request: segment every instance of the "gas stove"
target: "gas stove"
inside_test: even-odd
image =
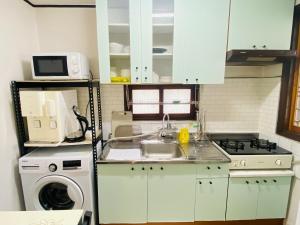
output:
[[[210,136],[217,145],[231,160],[230,169],[287,169],[291,168],[292,158],[293,157],[291,152],[276,145],[278,144],[265,139],[259,139],[257,134],[214,134]]]

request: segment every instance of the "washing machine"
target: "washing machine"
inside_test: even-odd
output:
[[[67,147],[45,148],[40,148],[24,156],[19,159],[19,170],[21,177],[26,210],[57,210],[80,209],[88,210],[93,212],[92,224],[95,224],[94,193],[93,155],[90,146],[69,146]]]

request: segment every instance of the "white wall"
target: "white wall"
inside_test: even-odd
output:
[[[38,50],[38,43],[36,25],[35,10],[23,1],[19,0],[10,0],[8,1],[2,0],[0,10],[0,63],[1,77],[0,88],[1,92],[0,99],[0,122],[1,126],[0,133],[0,176],[1,180],[0,203],[0,210],[16,210],[23,209],[23,199],[18,171],[18,159],[19,153],[13,109],[10,87],[10,81],[15,80],[22,80],[31,76],[30,65],[30,57],[31,53]]]
[[[93,8],[37,8],[37,20],[40,48],[41,52],[74,51],[78,51],[84,53],[89,59],[92,71],[95,75],[99,75],[98,64],[98,57],[96,23],[96,10]]]
[[[278,112],[279,102],[280,88],[281,82],[279,77],[274,79],[265,79],[262,83],[261,94],[262,100],[260,110],[259,129],[261,138],[265,138],[273,141],[277,143],[282,147],[293,152],[294,154],[294,161],[300,161],[300,143],[287,138],[285,138],[276,134],[276,127]],[[292,186],[290,200],[290,205],[288,215],[286,222],[287,225],[296,225],[300,224],[300,213],[299,209],[300,193],[300,164],[298,163],[293,166],[296,175]],[[278,74],[280,68],[274,67],[269,67],[264,70],[265,75],[271,75]]]

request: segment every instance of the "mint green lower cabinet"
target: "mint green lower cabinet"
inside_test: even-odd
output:
[[[114,223],[147,223],[147,172],[144,165],[116,165],[108,164],[106,165],[98,165],[98,183],[99,205],[99,216],[101,224]]]
[[[258,195],[258,185],[255,178],[229,178],[228,194],[227,207],[226,220],[247,220],[256,219],[256,214]]]
[[[180,164],[163,164],[159,165],[152,165],[148,171],[148,222],[194,222],[195,191],[196,173],[196,165]]]
[[[262,219],[285,218],[287,210],[290,188],[291,180],[291,176],[283,176],[281,177],[267,177],[245,178],[238,178],[234,177],[229,179],[227,207],[226,220],[239,220]]]
[[[286,216],[288,202],[290,189],[291,177],[272,177],[270,178],[260,179],[259,192],[257,210],[257,219],[280,218],[285,218]]]
[[[225,219],[226,206],[227,194],[228,182],[228,178],[214,178],[210,179],[198,179],[196,183],[196,194],[195,217],[195,221],[224,221]]]

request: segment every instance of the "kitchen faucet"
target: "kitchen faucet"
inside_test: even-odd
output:
[[[173,130],[170,122],[170,118],[169,114],[165,113],[167,114],[164,114],[162,121],[162,128],[160,134],[161,138],[162,137],[172,136],[172,134],[171,134]],[[167,123],[166,121],[165,123],[166,119],[167,117]],[[164,124],[166,123],[166,125]]]

